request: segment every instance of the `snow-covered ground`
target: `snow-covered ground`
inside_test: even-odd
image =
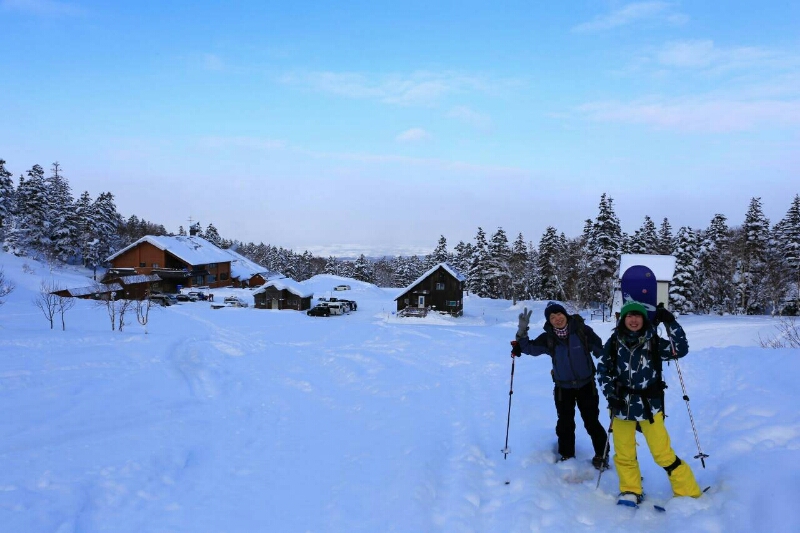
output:
[[[52,276],[64,286],[89,285],[85,271],[50,271],[41,264],[0,252],[0,266],[16,287],[0,310],[0,532],[336,532],[697,531],[800,531],[800,385],[800,350],[760,349],[757,336],[774,336],[776,321],[768,317],[682,317],[692,349],[681,365],[707,468],[692,458],[698,451],[674,366],[666,367],[668,427],[677,452],[692,466],[700,484],[712,488],[700,499],[669,500],[667,513],[656,513],[649,505],[633,511],[616,506],[617,478],[613,469],[605,473],[597,490],[595,470],[590,467],[591,445],[578,419],[578,460],[554,464],[555,419],[548,359],[524,357],[516,362],[508,457],[503,458],[511,364],[509,347],[523,303],[542,321],[543,302],[512,303],[468,297],[462,318],[397,319],[392,313],[397,292],[346,279],[352,290],[340,294],[358,301],[358,311],[341,317],[313,318],[297,312],[230,308],[215,310],[202,301],[153,310],[146,333],[131,315],[123,332],[111,331],[106,311],[82,300],[66,316],[67,330],[51,329],[33,302],[42,280]],[[649,500],[664,502],[671,496],[665,472],[654,464],[643,442],[639,453]],[[321,275],[304,283],[319,296],[329,296],[343,278]],[[595,319],[589,323],[606,339],[612,325]],[[252,299],[248,290],[227,289],[214,298],[235,294]]]

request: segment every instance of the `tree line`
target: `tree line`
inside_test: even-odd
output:
[[[676,256],[676,271],[670,289],[670,307],[680,312],[757,314],[773,311],[796,315],[800,282],[800,195],[795,195],[784,218],[772,226],[764,215],[760,198],[752,197],[742,225],[730,227],[724,214],[714,214],[706,228],[681,227],[675,233],[666,217],[657,225],[648,215],[633,234],[624,233],[615,211],[612,198],[602,194],[595,219],[585,219],[582,235],[569,238],[550,225],[536,244],[519,234],[511,242],[502,227],[489,236],[480,226],[472,242],[460,241],[450,250],[443,234],[430,255],[345,259],[330,256],[325,258],[270,245],[223,238],[211,222],[204,230],[198,221],[189,230],[223,248],[231,248],[266,268],[300,281],[322,273],[344,276],[386,287],[406,287],[435,264],[446,261],[467,277],[466,290],[481,297],[516,300],[569,300],[582,307],[610,302],[618,274],[621,253],[663,254]],[[103,266],[105,258],[145,235],[174,235],[163,226],[132,215],[125,220],[117,211],[112,192],[104,192],[94,199],[86,191],[76,200],[58,162],[53,163],[49,177],[38,164],[19,177],[17,186],[0,158],[0,241],[5,251],[68,264],[80,264],[92,268]],[[187,235],[182,225],[176,234]]]

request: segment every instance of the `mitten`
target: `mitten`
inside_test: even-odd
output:
[[[516,335],[518,338],[522,338],[527,337],[527,333],[529,328],[529,324],[530,318],[532,314],[532,310],[529,310],[525,307],[519,315],[518,329]]]

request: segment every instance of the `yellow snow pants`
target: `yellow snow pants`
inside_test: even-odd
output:
[[[643,434],[646,440],[652,456],[656,463],[667,470],[674,496],[684,496],[699,497],[701,492],[690,467],[684,461],[679,461],[671,446],[670,439],[665,427],[663,413],[659,411],[654,417],[654,423],[644,420],[639,422]],[[619,478],[620,492],[630,492],[642,495],[642,487],[640,470],[636,450],[636,421],[625,420],[614,418],[612,427],[613,441],[615,451],[614,460]],[[680,463],[675,466],[676,460]]]

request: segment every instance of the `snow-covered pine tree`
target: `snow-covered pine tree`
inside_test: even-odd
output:
[[[486,236],[482,228],[479,226],[477,233],[469,270],[469,282],[470,291],[474,294],[481,297],[489,297],[489,286],[487,269],[489,260],[488,244],[486,240]]]
[[[695,311],[695,305],[693,300],[695,288],[695,280],[697,276],[697,267],[699,252],[699,245],[696,232],[689,227],[681,227],[676,237],[675,251],[676,263],[675,272],[669,290],[670,307],[680,313],[687,314]]]
[[[658,254],[660,247],[660,240],[658,236],[655,224],[650,217],[646,215],[641,227],[635,231],[629,240],[627,245],[628,253],[639,254]]]
[[[49,238],[50,224],[47,218],[47,197],[44,176],[44,171],[41,166],[35,165],[27,172],[27,176],[24,180],[20,177],[20,183],[17,189],[17,208],[18,218],[17,227],[19,244],[24,247],[29,248],[40,254],[45,254],[49,248],[50,242]]]
[[[733,312],[735,308],[735,293],[732,282],[734,275],[734,264],[730,242],[731,233],[727,225],[725,216],[717,213],[712,220],[709,227],[699,235],[699,252],[695,294],[694,301],[697,310],[706,313],[713,312],[721,314],[725,312]]]
[[[800,195],[796,195],[793,200],[785,216],[780,222],[776,237],[779,248],[783,251],[783,255],[791,276],[791,284],[789,298],[795,302],[794,307],[796,314],[800,308]]]
[[[221,245],[222,239],[217,229],[213,224],[214,223],[209,223],[205,231],[204,235],[204,239],[219,247]]]
[[[674,241],[671,225],[665,216],[660,226],[658,233],[658,243],[655,253],[663,255],[673,255]]]
[[[592,229],[592,242],[594,243],[592,273],[592,298],[596,301],[611,303],[612,294],[619,267],[619,262],[623,241],[623,237],[620,222],[613,209],[613,200],[603,193],[599,205],[599,212]]]
[[[113,194],[109,192],[105,192],[100,194],[93,204],[92,209],[94,217],[94,233],[98,241],[98,251],[101,261],[105,262],[106,258],[119,249],[120,244],[119,233],[119,227],[121,224],[121,217],[117,211]]]
[[[360,255],[353,264],[353,273],[352,277],[357,280],[365,282],[372,283],[373,279],[373,274],[372,263],[366,258],[364,254],[360,254]]]
[[[740,256],[739,267],[736,286],[738,303],[744,313],[755,314],[762,311],[766,303],[764,279],[769,241],[769,222],[763,213],[760,197],[752,198],[742,226],[739,246]]]
[[[65,263],[79,255],[79,243],[78,224],[74,202],[70,187],[67,181],[60,172],[60,166],[59,162],[54,162],[52,168],[52,175],[45,180],[47,191],[47,215],[50,222],[49,232],[50,252],[55,259]]]
[[[486,269],[489,292],[489,297],[493,298],[508,299],[511,297],[512,287],[512,278],[510,268],[510,261],[511,251],[505,231],[500,227],[493,235],[488,245],[488,261],[486,264]]]
[[[88,191],[84,191],[75,203],[75,209],[77,232],[77,237],[79,250],[84,266],[89,267],[96,267],[98,263],[90,262],[94,255],[90,253],[90,247],[92,242],[96,241],[94,229],[95,225],[95,217],[93,209],[94,203]]]
[[[460,241],[454,248],[455,255],[453,260],[454,266],[460,273],[466,277],[465,287],[467,294],[470,289],[470,284],[469,271],[472,261],[474,250],[471,243],[464,243],[464,241]]]
[[[329,256],[325,264],[323,272],[324,274],[333,275],[340,275],[340,262],[337,258],[333,256]]]
[[[8,229],[11,225],[13,216],[15,211],[15,191],[11,173],[6,169],[4,160],[0,159],[0,245],[5,249],[6,247],[4,241]]]
[[[430,268],[440,263],[445,262],[449,262],[450,257],[447,251],[447,242],[445,237],[442,234],[439,239],[436,247],[433,251],[428,257],[427,265],[429,269]]]
[[[530,298],[530,288],[527,284],[526,270],[528,259],[528,250],[522,233],[519,233],[512,246],[509,264],[511,277],[512,291],[512,300],[515,305],[517,301]]]
[[[182,225],[180,225],[178,231],[178,235],[181,236],[185,236],[188,234]]]
[[[560,277],[559,267],[561,251],[561,245],[556,230],[553,226],[548,226],[540,240],[538,252],[538,269],[537,284],[534,291],[535,298],[543,300],[564,300],[565,298],[562,281]]]

